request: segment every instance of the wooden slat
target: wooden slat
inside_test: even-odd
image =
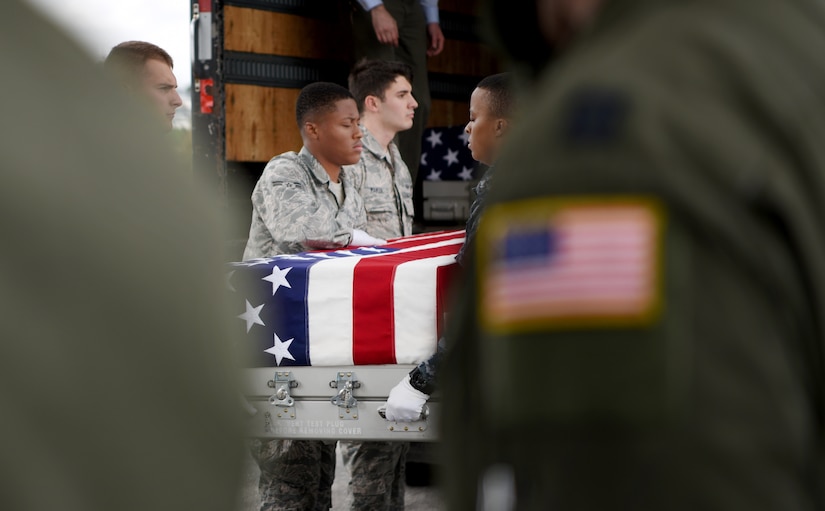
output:
[[[349,61],[351,57],[352,47],[349,22],[338,23],[288,14],[229,6],[225,6],[224,11],[225,50],[268,54],[295,57]]]
[[[226,158],[231,161],[267,161],[276,155],[289,150],[298,151],[302,144],[300,134],[295,121],[295,103],[300,90],[232,84],[227,84],[225,88],[226,94]]]
[[[435,72],[482,77],[499,72],[500,67],[494,53],[486,46],[478,43],[456,40],[446,40],[442,53],[437,56],[428,58],[428,71]]]
[[[459,125],[464,126],[468,122],[469,110],[469,99],[465,102],[441,100],[432,100],[430,113],[427,125],[429,127],[446,127]]]

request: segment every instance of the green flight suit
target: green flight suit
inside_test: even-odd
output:
[[[156,120],[128,97],[78,45],[24,2],[4,2],[0,26],[0,66],[5,74],[0,90],[0,309],[0,509],[19,511],[57,509],[68,511],[228,510],[236,506],[243,453],[242,409],[228,326],[233,314],[223,303],[223,249],[215,203],[209,203],[155,130]]]
[[[515,480],[516,509],[803,510],[824,509],[823,380],[825,292],[825,4],[812,0],[704,0],[688,1],[606,0],[597,18],[521,100],[527,106],[497,164],[497,182],[483,217],[452,324],[440,383],[443,394],[444,485],[450,510],[473,509],[479,482],[491,465]]]

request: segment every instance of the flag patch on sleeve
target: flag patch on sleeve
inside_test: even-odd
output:
[[[501,333],[559,328],[580,328],[622,326],[639,326],[651,323],[661,310],[661,260],[663,224],[663,211],[658,201],[643,197],[587,197],[540,199],[495,205],[486,212],[478,233],[479,278],[481,294],[479,302],[481,322],[488,331]]]

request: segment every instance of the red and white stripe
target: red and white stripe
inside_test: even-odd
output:
[[[447,232],[418,235],[391,241],[385,247],[398,248],[394,252],[324,260],[313,265],[308,272],[307,305],[310,355],[313,365],[396,363],[418,363],[435,351],[444,310],[448,284],[456,268],[455,257],[464,240],[464,231]]]

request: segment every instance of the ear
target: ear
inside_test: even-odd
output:
[[[365,97],[364,104],[366,111],[375,112],[379,109],[379,99],[375,96],[369,95]]]
[[[496,136],[503,136],[507,131],[509,127],[509,123],[507,119],[499,118],[496,122]]]
[[[317,126],[314,122],[306,121],[304,124],[304,132],[310,137],[314,139],[318,139],[318,130]]]

